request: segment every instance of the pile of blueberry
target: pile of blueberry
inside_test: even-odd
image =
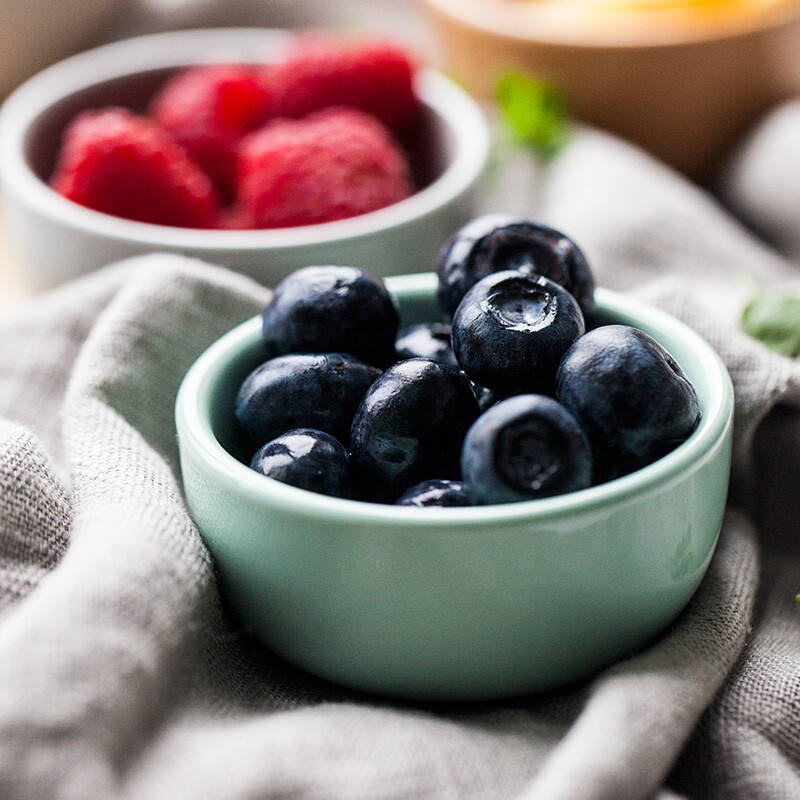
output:
[[[486,215],[459,229],[443,246],[438,263],[440,320],[401,329],[397,305],[380,280],[351,267],[315,266],[296,271],[279,284],[262,314],[266,360],[245,379],[237,395],[235,413],[255,453],[249,466],[271,478],[316,492],[374,502],[422,506],[456,506],[513,502],[571,492],[630,473],[666,455],[692,433],[701,415],[696,391],[669,353],[646,333],[626,325],[604,325],[586,331],[585,317],[593,307],[594,281],[583,253],[568,237],[536,221],[509,215]]]

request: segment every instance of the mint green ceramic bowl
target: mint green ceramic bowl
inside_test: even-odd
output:
[[[216,342],[189,370],[177,395],[176,418],[184,485],[189,508],[218,568],[222,591],[251,632],[277,653],[310,672],[354,688],[414,699],[488,699],[553,688],[582,678],[647,644],[675,618],[694,593],[709,564],[721,524],[729,477],[733,392],[724,364],[704,340],[676,319],[624,296],[597,289],[598,321],[630,323],[653,335],[672,353],[697,388],[704,416],[690,439],[661,460],[631,475],[569,495],[514,504],[468,508],[421,509],[348,501],[311,493],[266,478],[236,460],[237,432],[233,409],[238,384],[261,360],[259,317],[246,322]],[[407,324],[437,317],[434,274],[388,278]]]

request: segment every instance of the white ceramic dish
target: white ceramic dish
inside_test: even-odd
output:
[[[311,226],[261,231],[223,231],[193,230],[139,223],[96,212],[64,199],[47,186],[64,126],[80,110],[116,104],[142,111],[156,87],[177,68],[208,61],[251,62],[275,59],[288,41],[289,32],[269,29],[218,29],[163,33],[118,42],[72,57],[38,74],[11,95],[0,110],[0,180],[7,237],[35,290],[64,282],[120,258],[152,251],[178,252],[236,269],[270,286],[295,269],[312,264],[338,263],[360,267],[381,275],[434,269],[436,253],[447,236],[473,216],[475,195],[488,158],[490,139],[488,125],[478,105],[449,79],[430,69],[418,75],[418,90],[426,111],[409,151],[422,185],[413,196],[389,207],[354,218]]]

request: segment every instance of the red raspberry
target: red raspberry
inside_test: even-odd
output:
[[[234,193],[238,143],[245,134],[264,124],[270,116],[273,103],[272,93],[255,68],[238,65],[215,64],[195,67],[185,70],[166,83],[150,104],[150,114],[187,152],[213,180],[222,198],[232,201]]]
[[[378,209],[407,197],[412,191],[407,161],[399,146],[388,131],[375,118],[354,109],[331,108],[298,120],[276,120],[245,138],[242,143],[239,168],[239,195],[245,227],[272,228],[312,224],[346,218]]]
[[[156,224],[195,228],[215,228],[220,214],[212,182],[157,125],[122,108],[111,108],[106,110],[85,112],[74,119],[66,129],[60,159],[50,185],[58,192],[74,202],[111,215]]]
[[[412,123],[421,105],[413,88],[415,67],[408,52],[396,45],[385,41],[350,42],[317,36],[303,36],[298,38],[283,60],[274,66],[269,76],[276,94],[277,115],[296,118],[330,106],[351,106],[372,114],[394,131],[401,131]]]

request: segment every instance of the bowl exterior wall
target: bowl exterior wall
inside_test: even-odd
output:
[[[181,467],[190,510],[216,563],[225,595],[253,633],[282,656],[313,673],[353,688],[404,697],[444,700],[487,699],[553,688],[585,677],[647,643],[670,623],[691,598],[709,563],[720,528],[727,488],[731,429],[689,473],[619,505],[600,507],[539,522],[519,520],[493,526],[441,524],[431,531],[411,523],[365,523],[350,519],[321,521],[301,508],[266,508],[259,498],[236,496],[220,480],[203,455],[190,446],[182,448]]]
[[[477,201],[477,185],[469,187],[444,205],[406,225],[360,234],[344,239],[283,247],[259,248],[255,247],[221,248],[159,244],[105,235],[87,228],[74,227],[39,209],[16,194],[13,187],[3,185],[2,207],[4,227],[8,232],[9,246],[18,262],[24,265],[26,283],[34,290],[48,289],[127,257],[155,251],[177,253],[235,270],[269,286],[273,286],[292,271],[306,266],[334,264],[358,267],[380,276],[428,271],[435,268],[439,246],[449,235],[473,217]]]

